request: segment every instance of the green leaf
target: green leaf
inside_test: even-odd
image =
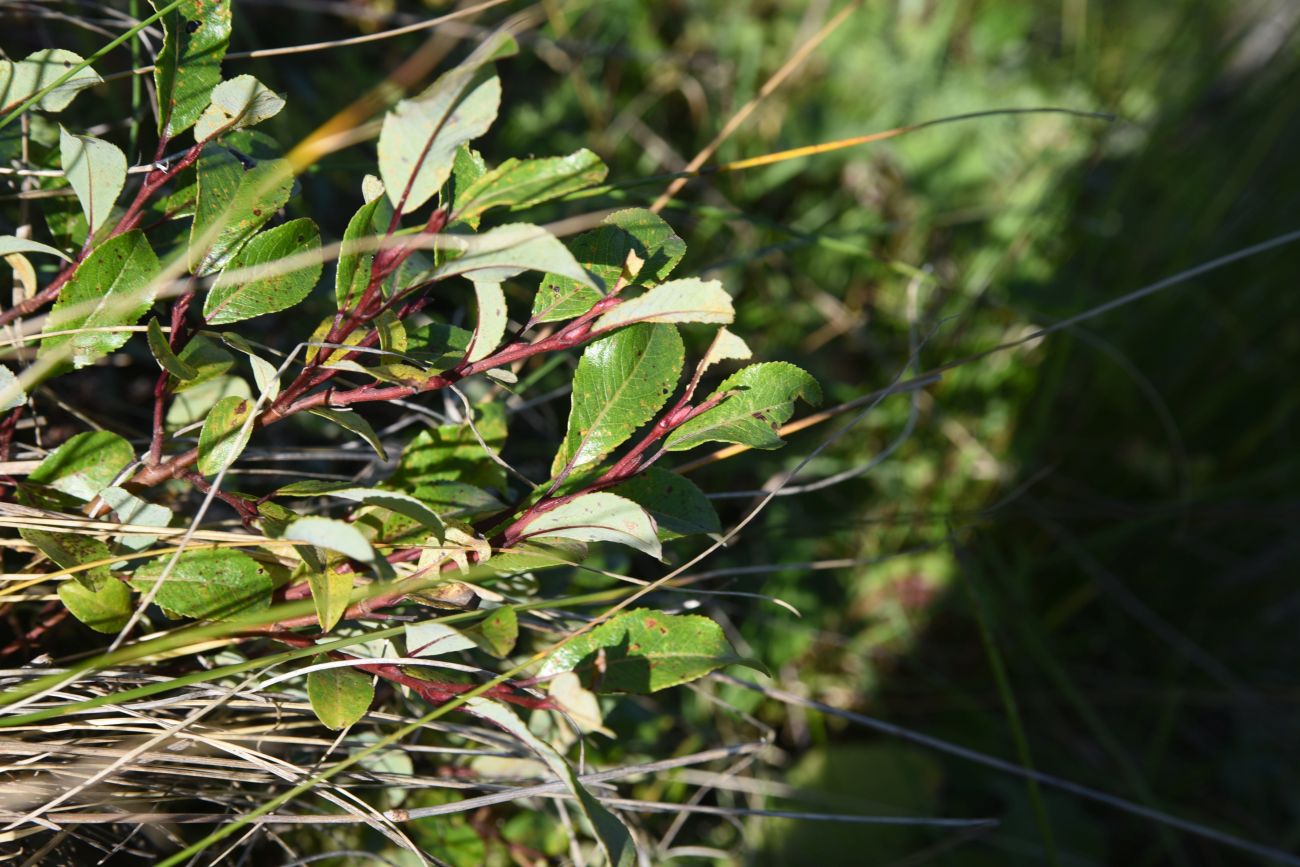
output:
[[[207,415],[199,437],[197,467],[208,478],[214,477],[229,467],[235,461],[246,446],[251,436],[252,424],[246,424],[253,412],[254,404],[252,400],[235,396],[227,396],[218,401]]]
[[[24,404],[27,398],[26,393],[22,388],[18,378],[6,365],[0,365],[0,412],[6,412]]]
[[[584,787],[573,769],[555,749],[532,733],[513,711],[504,705],[478,697],[467,700],[464,706],[467,711],[498,726],[529,748],[563,781],[576,798],[575,802],[593,829],[611,867],[634,867],[638,860],[635,844],[627,827]]]
[[[115,633],[121,630],[129,620],[133,612],[130,589],[123,583],[113,578],[97,589],[89,588],[77,581],[65,581],[60,583],[57,593],[61,601],[77,620],[99,633]]]
[[[454,158],[451,176],[443,189],[442,196],[443,205],[454,212],[459,208],[465,192],[481,177],[488,172],[486,162],[480,153],[466,144],[459,147]],[[478,229],[479,217],[461,218],[457,217],[453,222],[466,224],[473,229]]]
[[[197,169],[197,203],[190,235],[190,269],[197,276],[205,276],[222,270],[243,245],[287,202],[293,185],[292,169],[286,160],[272,160],[247,166],[227,149],[208,147],[199,159]]]
[[[307,578],[320,625],[322,630],[327,632],[333,629],[347,609],[352,591],[355,574],[351,572],[341,572],[328,568],[321,571],[312,571],[308,573]]]
[[[523,529],[523,538],[557,537],[585,541],[610,541],[629,546],[662,560],[662,552],[653,520],[639,505],[623,497],[608,493],[595,493],[579,496],[532,519]]]
[[[291,221],[255,236],[234,255],[207,295],[203,312],[208,324],[226,324],[288,309],[307,297],[319,278],[323,265],[317,254],[320,248],[320,231],[311,219],[303,218]],[[281,259],[309,256],[307,263],[298,266],[284,265]]]
[[[752,352],[744,340],[724,327],[718,330],[713,341],[700,362],[699,371],[700,376],[712,366],[725,360],[747,360],[752,356]]]
[[[219,401],[229,397],[252,400],[251,389],[246,381],[238,377],[220,376],[215,378],[202,381],[194,387],[185,389],[176,395],[165,416],[165,426],[167,430],[174,431],[205,419],[208,413]]]
[[[627,209],[607,216],[601,227],[577,236],[570,244],[570,249],[583,268],[595,276],[608,292],[619,281],[632,254],[630,285],[652,285],[666,278],[685,253],[686,246],[663,219],[646,209]],[[546,274],[534,300],[532,319],[533,323],[567,320],[583,314],[604,297],[604,293],[562,275]]]
[[[312,414],[328,420],[359,436],[371,446],[381,460],[388,461],[388,456],[382,442],[368,421],[362,416],[354,411],[322,407],[309,410]]]
[[[592,279],[563,244],[543,228],[529,224],[509,224],[492,229],[481,235],[441,234],[440,239],[461,254],[422,276],[424,280],[440,280],[463,274],[476,281],[500,282],[527,270],[552,272],[593,287]]]
[[[408,354],[413,358],[428,364],[430,373],[440,372],[460,364],[467,354],[473,339],[473,332],[454,326],[443,323],[434,322],[408,331]]]
[[[476,73],[475,65],[466,65],[447,72],[417,98],[399,102],[384,118],[378,144],[378,158],[380,173],[390,200],[404,214],[417,210],[438,192],[450,175],[458,147],[486,132],[496,118],[501,96],[500,80],[493,76],[479,85],[461,101],[461,97]]]
[[[240,75],[216,86],[211,92],[211,101],[194,126],[195,141],[202,141],[230,131],[251,127],[278,114],[285,105],[284,99],[266,87],[252,75]]]
[[[160,271],[159,261],[141,231],[134,230],[99,244],[77,268],[72,278],[63,288],[47,320],[45,331],[50,332],[134,325],[153,303],[157,287],[152,283]],[[75,368],[82,368],[124,345],[131,335],[125,331],[89,331],[75,334],[63,334],[42,339],[40,354],[44,355],[66,345]]]
[[[155,602],[170,614],[208,620],[228,620],[240,614],[268,608],[274,584],[265,567],[248,555],[236,550],[215,548],[182,552],[155,596]],[[157,581],[172,558],[170,554],[147,562],[135,572],[130,581],[132,587],[146,594]]]
[[[452,626],[436,620],[429,620],[416,623],[408,623],[403,631],[409,655],[416,657],[431,657],[471,649],[477,646],[474,640]],[[437,585],[432,590],[446,585]]]
[[[470,362],[475,362],[487,357],[498,347],[505,333],[508,322],[508,314],[505,296],[499,282],[474,281],[478,312],[478,323],[466,359]]]
[[[408,345],[408,337],[404,325],[391,310],[384,310],[374,317],[373,323],[379,339],[380,348],[386,352],[397,354],[402,354],[406,352]]]
[[[562,538],[527,541],[495,554],[485,565],[488,570],[499,575],[521,575],[527,577],[531,572],[550,568],[579,566],[587,557],[587,546],[581,541]]]
[[[275,366],[258,355],[250,343],[238,334],[227,332],[220,335],[225,343],[248,357],[259,392],[265,394],[265,401],[272,401],[279,395],[280,389],[279,372]]]
[[[309,672],[307,679],[307,694],[313,710],[317,717],[326,727],[337,731],[349,727],[364,716],[374,699],[374,687],[372,677],[351,667],[337,667]]]
[[[426,504],[442,517],[467,517],[496,512],[504,509],[504,504],[489,492],[477,486],[454,481],[435,481],[415,485],[407,490],[410,494]]]
[[[125,155],[113,144],[90,136],[72,135],[60,125],[60,164],[82,207],[91,233],[96,232],[108,217],[124,186],[127,174],[127,161]]]
[[[54,82],[71,68],[83,62],[83,58],[70,51],[59,49],[43,49],[29,55],[21,61],[0,60],[0,111],[7,112]],[[43,97],[34,107],[43,111],[62,112],[81,90],[102,83],[102,78],[89,67],[85,67]]]
[[[113,556],[105,543],[92,537],[71,533],[54,533],[23,528],[19,532],[23,539],[34,545],[61,569],[68,569],[94,562],[101,564],[72,574],[74,579],[90,590],[98,590],[110,583],[116,582],[110,571],[108,561]]]
[[[784,443],[776,431],[793,415],[795,399],[800,398],[815,407],[822,401],[820,388],[814,378],[796,366],[785,362],[770,362],[747,366],[724,380],[711,397],[732,393],[717,406],[688,421],[670,433],[665,442],[668,451],[685,450],[707,442],[738,443],[761,449],[776,449]]]
[[[162,368],[178,380],[183,382],[196,379],[199,372],[192,366],[178,357],[171,348],[170,343],[160,324],[154,317],[149,323],[147,334],[147,341],[151,352]]]
[[[660,540],[665,541],[690,535],[721,533],[721,526],[713,506],[700,488],[683,476],[657,467],[651,467],[640,475],[610,489],[611,493],[623,496],[639,504],[655,519]]]
[[[496,658],[503,659],[511,653],[515,646],[518,638],[518,624],[515,609],[509,606],[503,606],[493,610],[470,634],[483,649]]]
[[[189,380],[181,380],[174,377],[169,380],[168,386],[172,391],[181,392],[196,388],[209,381],[227,374],[235,364],[235,358],[221,347],[212,337],[199,333],[191,338],[180,350],[177,354],[178,359],[196,372],[196,376]]]
[[[571,463],[576,468],[599,461],[624,442],[661,409],[676,388],[684,360],[683,343],[674,326],[646,324],[632,327],[592,343],[584,351],[574,378],[567,433],[552,463],[551,472],[554,477]]]
[[[637,609],[616,616],[556,650],[544,663],[539,676],[543,677],[574,670],[597,692],[650,693],[691,681],[724,666],[737,664],[763,670],[756,662],[737,655],[718,624],[705,617],[696,615],[673,615],[647,609]]]
[[[150,527],[166,527],[170,525],[173,515],[172,510],[166,507],[150,503],[119,487],[111,486],[100,491],[99,496],[114,512],[119,523]],[[125,548],[136,551],[146,549],[157,541],[158,537],[133,533],[123,533],[113,538]]]
[[[291,541],[296,541],[338,552],[350,558],[361,562],[372,563],[377,559],[376,553],[364,535],[354,525],[341,521],[313,516],[299,519],[288,525],[281,537]]]
[[[467,422],[440,426],[422,431],[404,448],[397,470],[389,481],[391,486],[407,491],[418,485],[441,481],[459,481],[478,486],[505,489],[505,470],[487,454]],[[506,438],[506,422],[504,410],[500,404],[491,403],[479,406],[475,426],[487,447],[497,454],[504,447]]]
[[[595,323],[592,331],[602,331],[638,322],[669,323],[686,323],[691,322],[727,324],[734,320],[734,310],[731,298],[717,281],[705,281],[694,278],[688,278],[663,283],[650,289],[638,297],[627,300],[602,315]]]
[[[377,245],[386,232],[393,210],[383,195],[367,202],[353,215],[344,232],[337,265],[335,287],[336,300],[340,310],[346,310],[360,298],[369,284]]]
[[[508,159],[497,168],[482,175],[456,198],[456,219],[471,220],[493,207],[529,207],[601,182],[607,174],[607,166],[590,150],[582,149],[568,156],[524,160]]]
[[[47,486],[81,500],[90,500],[106,487],[135,459],[130,445],[123,437],[108,431],[77,433],[44,458],[28,477],[29,482]]]
[[[14,254],[22,254],[31,252],[48,254],[56,256],[67,262],[72,262],[71,258],[63,252],[49,245],[28,239],[21,239],[14,236],[0,236],[0,257],[5,257]]]
[[[220,65],[227,49],[231,33],[231,2],[227,0],[189,0],[162,17],[164,40],[155,63],[154,77],[159,107],[159,131],[172,139],[195,124],[208,104],[213,90],[221,81]],[[156,10],[168,5],[167,0],[150,0]]]

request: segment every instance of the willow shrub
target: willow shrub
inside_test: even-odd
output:
[[[405,655],[471,653],[484,669],[503,671],[520,658],[517,607],[539,601],[535,571],[583,563],[591,544],[626,546],[654,560],[679,537],[721,532],[709,500],[692,482],[658,465],[665,456],[718,442],[773,449],[798,400],[819,401],[818,383],[790,363],[752,363],[743,339],[725,328],[734,318],[732,299],[719,283],[674,275],[686,246],[663,219],[647,209],[619,210],[566,242],[516,216],[521,210],[601,184],[607,169],[590,151],[489,165],[472,146],[497,117],[502,92],[492,61],[514,50],[509,38],[489,39],[462,64],[386,112],[379,132],[377,173],[359,179],[359,205],[339,245],[324,245],[314,220],[279,216],[298,191],[294,175],[304,160],[255,128],[285,107],[284,99],[247,74],[223,80],[220,65],[231,33],[229,4],[188,2],[170,5],[154,74],[158,123],[156,161],[133,172],[116,143],[59,126],[57,140],[33,137],[30,165],[62,170],[50,189],[70,186],[81,211],[48,209],[45,238],[2,236],[0,246],[25,288],[24,296],[0,315],[5,326],[45,312],[36,355],[24,369],[3,368],[0,434],[6,455],[32,389],[56,377],[76,377],[137,339],[158,363],[153,380],[153,428],[146,447],[104,430],[78,432],[48,455],[12,492],[22,505],[115,522],[114,531],[72,532],[56,524],[21,531],[37,554],[32,570],[60,571],[59,599],[89,629],[118,634],[151,602],[174,620],[232,621],[232,630],[307,647],[384,611],[424,611],[396,648]],[[565,699],[546,693],[558,675],[574,671],[588,692],[646,693],[689,681],[739,659],[717,624],[704,617],[635,608],[609,618],[548,655],[527,685],[503,680],[461,708],[506,728],[517,727],[508,705],[560,710],[576,694],[570,677]],[[374,486],[284,479],[268,493],[243,494],[223,486],[225,474],[266,427],[308,415],[342,427],[396,467]],[[498,454],[508,434],[502,402],[523,363],[545,354],[578,352],[568,422],[545,482],[534,486],[510,474]],[[467,686],[436,681],[423,672],[330,650],[310,662],[340,662],[310,672],[307,692],[322,724],[340,730],[362,718],[374,701],[376,678],[409,688],[434,704],[465,693]],[[75,53],[47,50],[0,66],[0,98],[8,125],[25,113],[44,124],[101,78]],[[465,410],[461,421],[422,430],[391,460],[366,415],[367,404],[425,397],[482,376],[503,386]],[[229,504],[251,532],[246,541],[176,540],[190,523],[188,489]],[[613,860],[624,858],[621,826],[567,774]],[[472,305],[460,319],[435,316],[428,308],[460,283]],[[317,324],[293,312],[314,293],[332,292],[336,311]],[[678,326],[716,328],[709,350],[689,361]],[[274,315],[280,349],[255,342],[245,323]],[[535,287],[530,310],[510,310],[504,282]],[[311,597],[314,615],[280,617],[286,603]],[[447,610],[478,611],[478,623],[438,624]],[[563,761],[532,737],[547,762]]]

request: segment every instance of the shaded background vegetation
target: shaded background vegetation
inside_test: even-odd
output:
[[[777,500],[709,569],[738,570],[701,586],[775,596],[801,610],[801,619],[772,603],[715,596],[704,601],[745,651],[766,661],[782,689],[1018,762],[1015,716],[1039,770],[1288,851],[1300,848],[1295,625],[1299,617],[1300,299],[1295,283],[1300,248],[1292,245],[1232,265],[1055,334],[948,369],[939,385],[884,401],[804,470],[804,482],[860,469],[838,484]],[[1049,105],[1115,113],[1114,123],[1055,114],[1002,117],[936,127],[893,141],[692,183],[664,214],[691,246],[681,271],[720,277],[737,297],[742,332],[761,358],[794,360],[817,374],[835,403],[977,354],[1210,259],[1300,228],[1300,15],[1292,3],[1231,0],[895,2],[860,7],[717,153],[723,162],[974,110]],[[621,702],[608,722],[621,738],[588,746],[612,761],[753,736],[753,726],[708,699],[719,697],[777,729],[777,749],[755,775],[802,789],[800,799],[719,796],[721,803],[882,814],[998,817],[999,828],[974,834],[759,820],[691,819],[676,841],[735,851],[755,863],[1005,863],[1247,864],[1259,859],[1046,789],[1043,821],[1023,781],[716,680],[658,703]],[[840,5],[828,3],[605,2],[509,4],[529,24],[520,56],[503,64],[504,119],[481,146],[489,161],[593,148],[620,182],[680,169]],[[398,65],[424,38],[414,37],[241,66],[290,98],[269,132],[292,143]],[[446,8],[435,3],[240,2],[233,48],[249,49],[374,31]],[[847,419],[796,434],[785,452],[732,459],[695,472],[729,524],[740,517],[762,489]],[[367,145],[326,158],[303,182],[305,197],[328,234],[339,237],[373,157]],[[568,402],[541,405],[513,435],[517,462],[544,464]],[[448,54],[461,55],[475,27],[445,27]],[[662,186],[628,186],[617,199],[645,204]],[[678,798],[671,784],[645,783],[635,798]],[[554,217],[612,203],[570,203]],[[528,425],[549,432],[529,449]],[[448,844],[448,859],[477,857]],[[129,425],[129,406],[108,411]]]

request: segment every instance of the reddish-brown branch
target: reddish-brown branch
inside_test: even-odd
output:
[[[139,222],[145,205],[158,190],[197,159],[206,142],[199,142],[192,147],[176,161],[163,170],[153,172],[147,175],[132,203],[109,237],[116,237],[135,227]],[[57,299],[63,286],[72,278],[78,266],[92,252],[89,238],[76,258],[69,264],[43,289],[8,310],[0,312],[0,326],[31,314]]]

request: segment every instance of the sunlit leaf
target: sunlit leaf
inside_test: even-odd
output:
[[[378,241],[386,233],[393,209],[381,192],[379,197],[368,200],[352,217],[345,230],[337,264],[335,288],[336,300],[340,310],[347,310],[358,301],[369,284]]]
[[[477,300],[478,322],[466,361],[474,362],[483,359],[493,352],[500,343],[505,333],[508,322],[508,316],[505,297],[499,282],[475,281],[474,286]]]
[[[273,401],[278,395],[280,391],[279,373],[277,367],[260,357],[251,345],[242,337],[232,332],[226,332],[221,335],[224,342],[247,356],[253,371],[254,380],[260,393],[264,393],[266,401]]]
[[[221,81],[220,67],[231,36],[231,0],[188,0],[161,18],[164,32],[164,40],[155,63],[154,77],[159,107],[159,131],[172,139],[195,124],[209,103],[213,90]],[[166,0],[150,0],[157,10],[170,4]]]
[[[336,667],[309,672],[307,679],[307,693],[312,709],[322,724],[333,730],[340,730],[352,725],[363,717],[374,699],[374,687],[372,677],[352,667]]]
[[[247,382],[243,378],[227,376],[219,376],[214,378],[202,381],[192,388],[187,388],[176,395],[165,416],[165,427],[169,430],[177,430],[205,419],[208,413],[219,401],[228,397],[234,397],[252,400],[252,392]]]
[[[247,423],[253,411],[254,401],[236,396],[227,396],[218,401],[206,416],[200,435],[198,447],[198,468],[205,476],[214,477],[229,467],[240,455],[251,437],[252,425]]]
[[[674,326],[645,324],[625,329],[591,344],[584,351],[574,378],[570,412],[566,435],[552,462],[551,473],[557,475],[570,464],[575,468],[599,461],[624,442],[662,408],[676,387],[684,360],[683,343]]]
[[[14,236],[0,236],[0,258],[15,254],[20,254],[32,252],[54,255],[68,262],[72,261],[70,257],[63,252],[52,246],[32,240],[18,238]]]
[[[134,453],[129,443],[119,435],[108,431],[95,431],[76,434],[46,456],[28,476],[28,482],[47,486],[82,500],[90,500],[111,483],[134,459]]]
[[[125,626],[133,612],[131,591],[129,586],[113,578],[96,589],[92,589],[77,581],[66,581],[59,584],[58,597],[76,619],[97,632],[106,633],[116,633]]]
[[[333,629],[347,609],[355,577],[353,572],[342,572],[327,568],[320,571],[309,571],[307,579],[322,631],[329,631]]]
[[[559,240],[541,227],[529,224],[509,224],[489,230],[481,235],[463,235],[444,233],[441,238],[458,256],[433,270],[425,279],[438,280],[464,274],[475,281],[500,282],[528,270],[551,272],[590,286],[595,285],[591,278]]]
[[[724,666],[737,664],[763,670],[755,661],[738,656],[718,624],[706,617],[695,615],[674,615],[647,609],[636,609],[616,616],[554,651],[542,666],[540,677],[572,670],[597,692],[649,693],[691,681]]]
[[[319,278],[323,265],[317,254],[320,248],[320,235],[315,223],[309,218],[293,220],[255,236],[233,256],[209,292],[204,305],[204,316],[209,324],[226,324],[288,309],[307,297]],[[296,265],[284,264],[283,259],[309,257]]]
[[[230,619],[240,614],[265,609],[269,605],[273,582],[266,568],[248,555],[236,550],[215,548],[186,551],[181,554],[161,585],[155,598],[156,603],[171,614],[209,620]],[[131,578],[131,585],[140,592],[147,593],[162,575],[173,555],[168,554],[148,562],[139,568]]]
[[[82,62],[83,58],[70,51],[59,49],[43,49],[29,55],[21,61],[0,60],[0,111],[7,112],[56,81],[70,69]],[[46,112],[58,112],[66,108],[81,90],[101,83],[103,79],[89,67],[85,67],[41,98],[34,107]]]
[[[500,80],[493,76],[481,84],[461,100],[476,71],[471,67],[460,67],[445,74],[418,98],[400,101],[384,118],[378,145],[379,169],[390,201],[404,213],[410,213],[425,204],[439,190],[450,175],[456,151],[463,144],[484,134],[496,118],[501,96]]]
[[[248,165],[225,148],[209,147],[199,159],[197,169],[197,203],[190,235],[190,266],[195,275],[204,276],[222,270],[236,253],[288,200],[293,184],[292,170],[287,160],[272,160]]]
[[[571,252],[583,268],[599,279],[603,292],[586,283],[558,274],[546,274],[534,299],[532,318],[534,322],[562,321],[585,313],[619,282],[626,269],[630,285],[652,285],[665,279],[685,253],[686,246],[663,219],[646,209],[628,209],[606,216],[603,226],[579,235],[569,243]]]
[[[123,152],[111,143],[89,136],[71,134],[60,125],[60,163],[66,177],[77,196],[87,220],[91,233],[96,232],[109,216],[116,200],[124,186],[127,174],[127,161]]]
[[[27,397],[16,375],[5,365],[0,365],[0,412],[6,412],[24,404]]]
[[[516,611],[509,606],[503,606],[495,609],[469,633],[480,647],[496,658],[505,658],[513,650],[518,639],[518,624]]]
[[[40,354],[69,350],[74,368],[84,367],[125,344],[131,336],[127,331],[88,330],[134,325],[152,304],[157,290],[153,280],[160,273],[160,264],[143,233],[133,230],[102,243],[79,265],[70,281],[63,288],[47,320],[45,332],[53,332],[86,329],[80,333],[56,335],[42,339]]]
[[[279,113],[285,105],[284,99],[266,87],[251,75],[241,75],[217,85],[212,91],[210,103],[194,125],[194,133],[196,141],[202,141],[225,132],[251,127]]]
[[[73,578],[89,589],[96,590],[116,581],[111,574],[108,561],[112,555],[106,545],[98,539],[73,533],[54,533],[22,527],[20,534],[24,540],[34,545],[60,568],[71,569],[93,563],[100,564],[73,572]]]
[[[608,172],[604,163],[590,151],[582,149],[567,156],[525,160],[509,159],[495,169],[484,174],[456,197],[457,219],[471,220],[493,207],[529,207],[601,182]]]
[[[703,281],[692,277],[663,283],[651,288],[641,295],[627,300],[602,315],[596,322],[593,330],[602,331],[636,322],[669,323],[703,323],[726,324],[732,322],[735,314],[731,298],[717,281]]]
[[[522,536],[526,538],[558,537],[583,541],[609,541],[630,546],[658,559],[663,556],[653,520],[639,505],[623,497],[608,493],[593,493],[579,496],[537,516],[523,528]]]
[[[291,523],[283,532],[282,538],[338,552],[352,559],[368,563],[375,561],[377,555],[370,543],[354,525],[345,522],[321,517],[312,516],[299,519]]]
[[[745,367],[726,379],[714,392],[713,396],[729,394],[719,405],[690,420],[669,434],[664,445],[670,451],[684,450],[708,442],[738,443],[761,449],[779,448],[784,443],[776,431],[793,415],[795,399],[801,399],[814,406],[821,402],[821,391],[815,379],[795,365],[782,362],[769,362]]]

